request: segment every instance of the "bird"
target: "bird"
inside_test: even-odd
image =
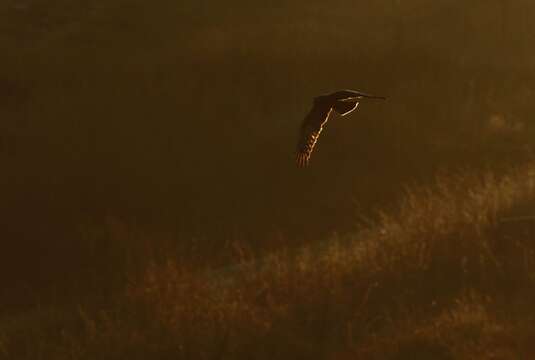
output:
[[[372,95],[358,91],[352,90],[341,90],[329,94],[317,96],[313,100],[313,106],[304,119],[300,128],[300,134],[297,146],[296,163],[298,167],[302,168],[309,165],[310,157],[319,137],[333,110],[341,116],[345,116],[357,109],[360,101],[364,99],[378,99],[385,100],[387,97]]]

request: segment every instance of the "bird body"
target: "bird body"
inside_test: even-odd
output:
[[[319,96],[314,98],[312,108],[306,116],[301,126],[299,139],[297,147],[297,153],[296,162],[299,167],[305,167],[309,164],[310,157],[319,137],[333,110],[342,116],[349,114],[357,108],[361,99],[386,99],[383,97],[371,95],[357,91],[349,90],[342,90],[330,94]]]

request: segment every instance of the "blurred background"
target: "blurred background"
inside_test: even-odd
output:
[[[49,296],[61,297],[80,288],[101,289],[128,264],[151,253],[171,251],[186,259],[195,255],[218,264],[236,241],[253,254],[315,241],[334,233],[346,233],[380,209],[392,207],[407,186],[427,183],[437,174],[468,168],[503,169],[531,157],[535,132],[535,52],[532,45],[535,39],[535,3],[527,0],[461,0],[299,1],[250,2],[101,0],[9,0],[0,5],[0,240],[0,292],[3,308],[38,302]],[[342,88],[356,89],[388,97],[388,101],[364,103],[349,117],[329,122],[307,169],[297,169],[293,161],[299,126],[314,96]]]

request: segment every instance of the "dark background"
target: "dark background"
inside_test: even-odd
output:
[[[101,288],[126,265],[150,251],[173,251],[188,259],[193,253],[215,258],[238,241],[254,253],[322,239],[333,232],[346,233],[379,208],[391,208],[407,185],[426,183],[438,173],[468,168],[504,168],[530,157],[535,127],[532,118],[535,108],[535,22],[535,4],[529,0],[351,1],[261,2],[165,1],[28,0],[3,2],[0,6],[0,271],[2,302],[42,301],[47,291],[76,287]],[[342,88],[356,89],[389,97],[387,102],[363,103],[352,116],[330,122],[321,138],[307,170],[294,166],[294,151],[300,123],[314,96]]]

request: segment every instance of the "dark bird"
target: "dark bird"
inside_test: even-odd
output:
[[[357,108],[361,100],[366,99],[387,99],[384,97],[371,95],[357,91],[349,90],[342,90],[329,94],[316,97],[314,99],[312,108],[305,118],[301,126],[300,135],[297,147],[297,151],[296,162],[299,167],[306,167],[309,162],[311,154],[322,130],[324,125],[326,124],[333,109],[342,116],[349,114]]]

